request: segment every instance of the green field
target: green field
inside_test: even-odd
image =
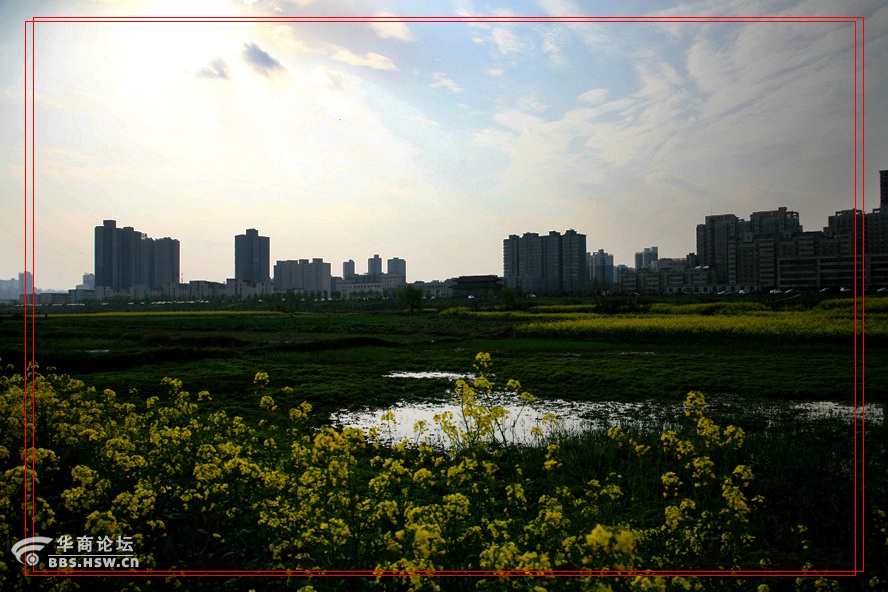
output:
[[[366,311],[332,305],[305,312],[253,311],[104,312],[89,314],[41,314],[34,317],[35,357],[44,375],[38,396],[38,446],[51,450],[37,495],[55,512],[50,530],[76,533],[124,526],[139,530],[157,568],[196,569],[520,569],[528,578],[376,578],[193,581],[186,589],[372,589],[511,589],[594,589],[601,582],[546,578],[535,571],[557,569],[840,570],[854,566],[854,507],[867,522],[867,575],[817,583],[816,578],[699,578],[702,589],[755,589],[763,581],[773,590],[876,589],[888,574],[884,536],[888,475],[888,434],[884,422],[867,422],[866,464],[854,464],[855,435],[847,418],[801,416],[788,403],[800,400],[849,402],[864,395],[884,411],[888,395],[888,299],[873,299],[855,310],[852,300],[748,301],[541,300],[506,309],[496,302],[448,303],[408,314],[376,305]],[[450,451],[376,447],[359,436],[322,427],[331,412],[453,396],[453,380],[389,378],[391,372],[471,373],[477,352],[488,352],[492,360],[484,375],[502,387],[512,378],[539,400],[682,402],[694,390],[713,402],[727,394],[743,403],[729,412],[695,411],[676,429],[644,421],[621,432],[589,431],[523,447],[488,439]],[[21,451],[19,395],[23,320],[9,315],[0,324],[0,356],[7,369],[3,448]],[[633,584],[631,577],[607,580],[614,589],[684,589],[685,581],[651,578]],[[497,408],[468,406],[476,432]],[[866,468],[867,498],[854,498],[853,482]],[[2,457],[7,478],[13,478],[17,453]],[[777,415],[762,415],[759,407],[785,403]],[[5,537],[14,537],[8,507]],[[300,409],[303,400],[313,408],[306,418]],[[256,537],[272,550],[250,546]]]
[[[369,405],[384,406],[406,397],[434,397],[447,382],[401,380],[383,377],[397,371],[465,372],[467,361],[478,351],[490,352],[498,362],[495,371],[531,385],[537,396],[579,400],[636,400],[661,397],[680,400],[689,390],[753,397],[850,401],[854,392],[856,346],[859,360],[870,360],[865,369],[867,401],[885,401],[888,367],[876,361],[886,358],[886,310],[874,301],[866,318],[866,350],[855,340],[849,307],[825,304],[806,311],[782,311],[717,304],[674,305],[654,304],[645,312],[606,314],[576,311],[582,306],[543,306],[525,311],[443,309],[412,314],[344,312],[284,313],[134,313],[36,316],[34,323],[36,361],[42,367],[50,367],[126,395],[133,388],[145,397],[165,376],[181,378],[187,386],[209,390],[221,405],[237,406],[237,398],[257,371],[268,372],[273,385],[294,387],[298,395],[322,409]],[[8,321],[0,325],[0,359],[20,366],[22,325]]]

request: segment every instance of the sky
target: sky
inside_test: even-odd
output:
[[[94,269],[94,228],[108,218],[154,237],[180,240],[182,279],[221,281],[234,275],[234,236],[252,227],[270,238],[271,261],[322,258],[337,276],[350,258],[362,274],[372,256],[406,259],[408,282],[503,272],[503,240],[512,234],[573,230],[586,235],[587,251],[606,250],[619,263],[634,265],[634,252],[657,245],[660,257],[683,257],[696,250],[695,229],[709,214],[748,214],[784,206],[799,213],[804,230],[821,230],[832,213],[855,206],[871,211],[879,202],[878,170],[888,169],[888,4],[881,0],[831,1],[572,2],[563,0],[422,3],[391,1],[332,0],[124,1],[0,1],[0,279],[14,278],[24,267],[24,21],[34,16],[243,16],[245,22],[38,22],[34,28],[34,276],[37,289],[71,289]],[[865,106],[857,101],[858,126],[855,133],[855,25],[832,22],[516,22],[507,18],[523,15],[573,16],[842,15],[864,16],[865,47],[858,46],[858,90],[865,74]],[[249,22],[251,16],[378,16],[368,22]],[[506,17],[496,21],[404,22],[395,16]]]

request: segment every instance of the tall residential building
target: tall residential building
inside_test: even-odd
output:
[[[603,249],[599,249],[597,252],[588,254],[589,266],[589,276],[590,280],[599,284],[606,284],[615,282],[614,271],[614,260],[613,255],[606,253]]]
[[[716,282],[735,282],[736,278],[731,278],[729,272],[734,264],[736,255],[730,247],[732,242],[737,238],[739,218],[733,214],[706,216],[704,224],[697,225],[696,232],[697,253],[701,265],[715,268]]]
[[[888,170],[879,170],[880,178],[880,207],[883,212],[888,212]]]
[[[254,284],[271,283],[270,272],[270,237],[260,236],[256,229],[247,229],[245,234],[235,236],[235,281],[242,281]]]
[[[406,261],[403,259],[395,257],[387,260],[387,273],[391,275],[398,275],[406,277]]]
[[[144,238],[141,245],[141,274],[143,281],[139,283],[151,286],[165,286],[178,283],[180,279],[179,274],[179,262],[180,258],[179,241],[168,238],[155,239]]]
[[[757,284],[763,288],[774,287],[778,284],[777,262],[781,243],[792,240],[803,232],[798,213],[779,206],[779,209],[752,213],[748,222],[732,214],[706,216],[704,224],[697,226],[697,254],[701,265],[714,269],[714,278],[716,282],[734,284]]]
[[[32,294],[34,290],[33,279],[32,273],[27,271],[25,272],[20,272],[18,275],[18,291],[19,295],[24,294]]]
[[[586,255],[586,236],[571,229],[562,235],[554,230],[544,237],[534,233],[526,233],[522,236],[511,235],[503,242],[504,283],[506,287],[518,288],[525,292],[558,293],[579,293],[585,288],[588,280],[588,269]]]
[[[546,239],[535,233],[526,233],[522,236],[510,235],[504,242],[504,283],[506,287],[517,288],[527,293],[543,292],[543,244]]]
[[[572,294],[582,292],[585,288],[588,281],[588,276],[586,262],[586,236],[570,229],[561,237],[560,244],[561,248],[559,254],[561,262],[561,276],[558,291]]]
[[[658,247],[654,246],[649,248],[644,248],[642,252],[635,252],[635,264],[636,270],[641,270],[645,269],[652,270],[656,268],[656,264],[658,260]]]
[[[306,259],[281,261],[277,261],[274,267],[274,292],[324,292],[324,297],[329,296],[332,291],[331,264],[325,262],[319,258],[315,258],[310,261]]]
[[[349,280],[354,279],[355,275],[355,262],[351,259],[343,263],[343,280]]]
[[[95,287],[115,289],[117,283],[117,261],[118,257],[117,248],[117,240],[118,234],[115,220],[104,220],[102,226],[95,227],[95,246],[94,250],[95,282]]]
[[[131,227],[117,228],[115,220],[104,220],[102,226],[95,227],[95,288],[102,288],[105,292],[128,291],[138,286],[167,288],[179,282],[180,268],[180,246],[178,240],[169,238],[153,239]]]
[[[367,275],[373,277],[379,277],[382,273],[382,260],[378,254],[374,254],[372,258],[368,258],[368,270]]]

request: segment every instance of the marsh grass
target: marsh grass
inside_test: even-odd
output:
[[[521,334],[525,321],[496,313],[450,316],[428,313],[410,315],[342,313],[279,314],[77,315],[34,319],[36,363],[112,389],[125,398],[132,389],[147,397],[165,376],[180,376],[215,393],[214,401],[237,409],[246,376],[258,369],[269,372],[277,383],[294,387],[317,408],[360,407],[373,401],[393,403],[400,398],[428,398],[435,395],[423,385],[396,384],[384,376],[393,371],[465,371],[465,358],[483,350],[497,357],[499,371],[533,386],[539,396],[577,400],[643,400],[658,395],[675,401],[692,389],[712,393],[729,392],[773,398],[845,399],[854,387],[854,341],[848,328],[845,338],[830,342],[811,337],[767,341],[767,331],[716,336],[637,333],[620,315],[590,315],[596,322],[613,324],[607,331]],[[0,328],[0,359],[22,372],[22,326],[17,323],[1,323]],[[888,364],[867,365],[867,397],[872,400],[888,397]],[[645,314],[630,322],[656,322],[683,317],[698,325],[708,318],[742,323],[745,315],[689,315]],[[885,348],[870,337],[882,312],[867,312],[867,360],[876,360]],[[849,307],[843,300],[822,312],[850,328]],[[556,320],[551,313],[529,313],[538,321]],[[691,305],[668,304],[678,311]],[[766,313],[776,319],[783,313]]]

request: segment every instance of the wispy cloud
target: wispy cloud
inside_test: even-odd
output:
[[[414,41],[415,39],[410,30],[404,22],[394,21],[376,21],[371,23],[371,27],[379,37],[386,38],[393,38],[405,41]],[[376,16],[385,17],[393,16],[388,13],[381,13]]]
[[[452,92],[457,93],[462,92],[462,87],[448,77],[446,73],[436,72],[433,75],[436,81],[428,86],[435,88],[442,87],[446,88]]]
[[[345,48],[337,47],[331,55],[331,59],[352,65],[367,67],[379,70],[396,70],[398,69],[390,58],[374,52],[369,52],[363,55],[358,55]]]
[[[282,65],[276,60],[254,43],[246,43],[244,46],[243,56],[245,60],[254,70],[268,77],[270,72],[284,69]]]
[[[419,123],[423,125],[435,127],[437,128],[442,126],[439,122],[426,118],[417,116],[403,115],[399,115],[402,119],[413,122]]]
[[[215,79],[228,79],[228,69],[224,60],[220,59],[215,59],[208,65],[202,68],[197,74],[197,77]]]
[[[609,90],[605,88],[597,88],[585,92],[578,97],[578,102],[592,105],[596,105],[602,103],[609,93]]]
[[[508,28],[500,26],[493,29],[491,33],[491,38],[500,54],[505,54],[517,53],[523,50],[524,45],[516,34]]]
[[[565,27],[553,27],[546,31],[542,44],[542,50],[550,59],[552,63],[559,66],[565,64],[565,57],[562,49],[562,45],[569,37],[570,33]]]
[[[669,186],[676,188],[680,191],[692,194],[696,196],[707,196],[709,193],[707,189],[686,179],[664,171],[655,171],[645,175],[645,181],[650,185],[654,187]]]

